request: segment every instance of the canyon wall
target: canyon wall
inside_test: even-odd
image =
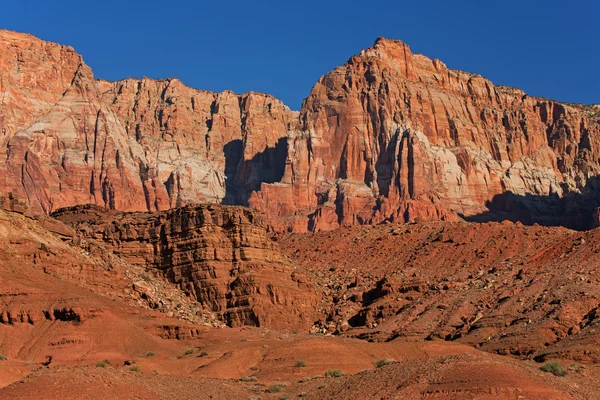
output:
[[[598,206],[595,176],[600,172],[600,107],[568,105],[528,96],[521,90],[494,85],[479,75],[448,69],[441,61],[411,53],[410,48],[399,41],[378,39],[373,47],[363,51],[320,79],[303,105],[300,116],[301,126],[290,139],[287,165],[282,181],[277,184],[265,184],[251,199],[251,205],[282,218],[280,229],[329,229],[344,225],[393,221],[413,221],[421,219],[456,219],[458,215],[474,219],[529,218],[531,223],[561,224],[578,228],[590,227],[594,208]]]
[[[178,80],[128,79],[113,83],[95,80],[91,70],[72,48],[42,41],[32,36],[0,30],[0,135],[0,173],[4,178],[0,184],[0,193],[24,200],[34,212],[48,213],[65,206],[90,203],[125,211],[156,211],[198,202],[246,204],[251,191],[259,188],[262,182],[274,182],[280,179],[285,161],[287,133],[297,121],[297,115],[271,96],[257,93],[238,95],[231,92],[215,93],[188,88]]]
[[[73,49],[9,31],[0,31],[0,175],[0,197],[23,200],[34,212],[48,213],[66,206],[91,203],[122,211],[159,211],[196,203],[246,204],[265,212],[275,229],[299,231],[333,229],[340,226],[388,221],[449,220],[465,219],[478,221],[507,219],[584,229],[597,225],[600,187],[596,179],[600,172],[600,106],[571,105],[529,96],[519,89],[496,86],[479,75],[448,69],[441,61],[414,54],[400,41],[381,39],[319,80],[297,114],[271,96],[257,93],[208,92],[189,88],[176,79],[127,79],[116,82],[98,81]]]

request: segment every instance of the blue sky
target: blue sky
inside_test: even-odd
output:
[[[256,1],[202,1],[106,0],[102,1],[44,0],[14,1],[2,3],[0,27],[33,34],[43,39],[73,46],[79,52],[98,78],[115,80],[131,76],[178,77],[188,86],[215,91],[227,89],[240,93],[252,90],[273,94],[297,110],[318,78],[362,49],[370,46],[378,36],[402,40],[410,45],[413,51],[444,61],[449,67],[478,73],[498,84],[520,87],[530,94],[569,102],[600,103],[600,3],[593,0],[558,1],[554,0],[457,1],[326,1]]]

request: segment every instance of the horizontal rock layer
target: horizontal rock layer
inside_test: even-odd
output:
[[[317,300],[316,295],[304,276],[295,271],[267,234],[265,223],[261,215],[242,207],[210,205],[206,206],[188,206],[158,213],[124,213],[111,211],[95,206],[81,206],[63,209],[53,213],[53,217],[73,227],[81,238],[83,246],[89,250],[95,247],[111,250],[114,254],[132,265],[158,270],[169,280],[205,307],[221,315],[224,321],[231,326],[250,325],[292,329],[307,328],[313,323]]]

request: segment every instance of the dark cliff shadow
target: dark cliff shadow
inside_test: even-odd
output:
[[[240,138],[229,142],[223,147],[223,151],[225,159],[225,185],[226,193],[222,202],[223,204],[234,205],[239,204],[236,200],[237,196],[236,195],[238,191],[236,183],[238,168],[243,157],[243,142]]]
[[[596,224],[595,218],[596,210],[600,205],[600,175],[588,180],[581,193],[569,193],[563,197],[553,194],[547,196],[531,195],[533,194],[520,195],[509,191],[496,196],[486,203],[487,212],[471,216],[458,215],[467,221],[472,222],[488,222],[493,221],[498,222],[505,221],[520,222],[525,225],[561,226],[577,230],[586,230],[594,228]]]
[[[271,183],[280,182],[283,177],[285,170],[287,155],[287,138],[280,138],[275,145],[275,147],[268,147],[263,151],[256,154],[249,160],[243,160],[244,145],[242,140],[234,140],[228,143],[224,147],[226,183],[225,181],[226,193],[223,204],[247,206],[250,195],[253,191],[259,191],[262,183]]]

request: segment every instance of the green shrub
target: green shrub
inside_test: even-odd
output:
[[[243,382],[257,382],[258,380],[258,378],[254,376],[243,376],[239,379]]]
[[[266,389],[266,393],[277,393],[279,392],[286,387],[286,385],[282,383],[277,383],[270,386]]]
[[[0,355],[0,361],[4,361],[8,359],[7,358],[5,355],[1,354]]]
[[[136,365],[132,366],[129,369],[130,371],[135,372],[140,371],[140,367]]]
[[[144,358],[154,356],[155,354],[154,352],[150,351],[147,352],[140,356],[140,357]]]
[[[342,371],[339,369],[330,369],[325,372],[325,376],[328,377],[340,377],[344,375]]]
[[[101,368],[105,368],[107,364],[103,361],[98,363],[97,362],[96,367]]]
[[[567,375],[567,373],[559,362],[550,362],[545,364],[540,368],[540,369],[545,372],[550,372],[556,376],[558,376],[562,377]]]
[[[388,365],[395,362],[394,360],[390,359],[381,359],[375,362],[374,363],[375,367],[380,368],[386,365]]]
[[[189,355],[193,354],[195,350],[193,349],[187,349],[184,353],[184,355]]]
[[[295,363],[295,367],[306,367],[306,365],[305,361],[301,360],[297,360]]]

